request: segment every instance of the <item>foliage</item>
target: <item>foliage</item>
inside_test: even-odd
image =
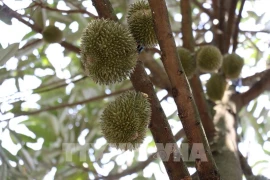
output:
[[[98,85],[90,78],[85,76],[78,49],[81,42],[80,38],[88,23],[98,17],[90,1],[63,1],[53,0],[45,3],[37,1],[29,2],[22,5],[16,1],[12,6],[26,22],[35,23],[35,29],[25,30],[23,39],[16,39],[21,43],[10,43],[9,37],[1,38],[0,61],[0,91],[1,97],[0,142],[0,175],[5,179],[42,179],[50,174],[54,174],[55,179],[79,180],[88,179],[101,179],[108,175],[115,179],[126,176],[126,179],[163,179],[167,178],[162,162],[158,159],[142,161],[156,151],[154,141],[150,132],[148,130],[144,143],[139,150],[128,152],[117,151],[108,146],[101,132],[100,119],[105,106],[122,93],[130,90],[132,86],[129,80],[110,85]],[[259,7],[260,2],[247,0],[240,26],[238,48],[236,52],[246,60],[241,76],[245,77],[266,69],[269,65],[269,48],[266,44],[270,41],[268,22],[264,18],[267,14],[251,6]],[[243,108],[239,114],[240,125],[237,132],[241,138],[240,146],[244,154],[248,154],[250,150],[246,147],[249,140],[263,154],[262,159],[251,159],[250,164],[255,172],[266,175],[269,170],[269,162],[263,160],[270,157],[269,145],[270,143],[269,92],[264,92],[257,98],[251,101],[247,107]],[[206,12],[211,6],[211,1],[195,1],[204,6],[200,7],[197,3],[192,3],[193,31],[196,44],[196,51],[201,45],[211,44],[215,31],[211,28],[213,24]],[[176,108],[169,93],[164,99],[164,87],[154,86],[175,135],[182,127],[177,114]],[[179,20],[180,14],[180,1],[167,0],[170,21],[177,46],[182,46],[182,34]],[[46,24],[52,24],[59,27],[63,33],[64,41],[56,44],[51,44],[44,42],[40,34]],[[111,0],[114,10],[123,26],[127,27],[128,6],[135,1]],[[19,23],[14,16],[12,20],[4,9],[4,5],[0,4],[0,18],[6,26],[16,29]],[[160,63],[160,50],[156,47],[147,49],[153,61]],[[244,87],[234,81],[230,82],[241,92],[247,90],[250,85],[243,80]],[[252,31],[245,27],[253,25],[259,27],[263,25],[267,28]],[[209,75],[203,74],[201,79],[205,89],[206,80]],[[85,152],[85,156],[81,156],[80,152]],[[254,134],[255,139],[251,136],[250,131]],[[252,148],[250,154],[255,152]],[[238,4],[237,11],[241,8]]]

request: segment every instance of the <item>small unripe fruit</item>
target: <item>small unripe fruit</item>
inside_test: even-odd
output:
[[[203,46],[199,51],[196,58],[197,60],[197,64],[199,68],[202,72],[213,72],[217,70],[221,67],[222,63],[222,55],[218,48],[215,48],[217,47],[210,45],[206,45],[208,46]]]
[[[42,34],[43,34],[43,38],[45,42],[52,43],[62,42],[61,41],[63,37],[63,34],[61,30],[55,26],[51,25],[46,27],[45,28]]]
[[[223,60],[222,69],[227,78],[232,79],[237,79],[239,76],[242,70],[242,68],[244,64],[244,60],[238,55],[234,53],[230,54],[228,54],[224,55]]]
[[[137,56],[138,56],[136,48],[137,45],[129,30],[118,23],[114,21],[110,20],[101,19],[97,19],[90,22],[82,34],[81,41],[81,56],[82,62],[84,66],[85,71],[96,83],[103,84],[109,84],[122,81],[126,79],[133,71],[136,64]]]
[[[220,74],[212,74],[209,80],[207,81],[206,86],[206,92],[209,98],[210,99],[214,101],[221,100],[223,96],[226,89],[227,84],[226,80],[224,76]]]
[[[149,47],[153,46],[157,44],[157,40],[154,28],[153,20],[151,10],[148,3],[144,1],[139,1],[133,4],[132,4],[130,8],[128,13],[127,20],[129,28],[135,39],[137,43],[143,46]]]
[[[178,50],[177,51],[182,65],[186,75],[188,79],[192,78],[192,77],[194,74],[196,70],[196,63],[195,58],[194,58],[189,50],[185,48],[180,47],[176,49]]]
[[[139,92],[131,91],[127,91],[120,96],[114,101],[108,104],[103,113],[101,117],[101,128],[105,138],[111,146],[113,146],[119,149],[125,150],[129,149],[130,150],[138,148],[143,141],[150,121],[151,113],[150,103],[148,102],[146,94]]]

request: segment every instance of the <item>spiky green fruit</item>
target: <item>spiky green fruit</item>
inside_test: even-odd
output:
[[[154,29],[154,27],[152,15],[150,7],[148,3],[144,1],[138,1],[131,5],[129,10],[128,13],[127,20],[129,28],[135,39],[137,43],[144,46],[149,47],[156,45],[158,43]]]
[[[208,46],[204,46],[198,51],[196,59],[197,59],[197,64],[199,68],[202,72],[213,72],[217,70],[221,67],[222,63],[222,55],[218,48],[215,48],[217,47],[210,45],[206,45]]]
[[[195,58],[194,58],[189,50],[185,48],[180,47],[176,49],[178,50],[177,51],[180,58],[180,60],[186,75],[188,79],[192,78],[192,77],[194,74],[196,70],[196,63]]]
[[[147,99],[147,95],[143,93],[139,92],[131,91],[127,91],[120,96],[114,101],[108,104],[103,113],[101,117],[101,128],[105,138],[111,146],[113,146],[119,149],[125,150],[129,149],[130,150],[138,148],[143,141],[146,134],[147,128],[150,121],[151,111],[150,104]]]
[[[238,55],[234,53],[230,54],[228,54],[224,55],[223,60],[222,69],[227,78],[231,79],[235,79],[238,78],[242,70],[244,64],[244,60]]]
[[[101,19],[97,19],[90,22],[82,34],[81,41],[81,56],[82,62],[84,66],[85,71],[96,83],[103,84],[109,84],[122,81],[126,79],[130,75],[134,68],[136,64],[137,56],[136,43],[129,30],[118,23],[114,21],[110,20]]]
[[[42,34],[43,34],[43,37],[44,41],[48,42],[49,43],[56,43],[61,41],[63,37],[63,34],[61,30],[55,26],[51,25],[46,27],[45,28]]]
[[[226,79],[225,79],[224,75],[220,74],[212,74],[209,80],[207,81],[206,86],[206,92],[209,98],[210,99],[214,101],[221,100],[223,96],[226,89],[227,83]]]

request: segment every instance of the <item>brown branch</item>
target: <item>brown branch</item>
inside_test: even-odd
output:
[[[149,52],[150,51],[156,53],[161,54],[161,51],[159,49],[155,48],[152,48],[148,47],[144,49],[146,50],[144,51]]]
[[[192,78],[190,81],[190,82],[192,89],[194,98],[199,112],[203,127],[207,137],[208,141],[212,141],[214,137],[216,131],[213,119],[209,113],[207,101],[206,101],[202,85],[201,81],[199,77],[199,73],[196,73]]]
[[[235,101],[237,105],[237,109],[239,109],[239,110],[246,105],[252,100],[256,98],[268,88],[269,88],[270,82],[270,70],[268,70],[261,79],[261,80],[256,82],[249,90],[243,93],[239,94],[235,94],[232,96],[232,100]]]
[[[202,123],[208,139],[209,140],[214,136],[215,130],[214,124],[212,119],[208,111],[208,107],[204,94],[201,82],[199,78],[199,75],[196,73],[190,81],[195,101],[198,108],[199,113],[201,117]],[[194,52],[194,40],[192,32],[192,24],[191,9],[189,0],[181,0],[181,4],[182,22],[183,45],[183,47],[188,49],[192,52]]]
[[[245,0],[241,0],[241,4],[238,16],[236,20],[235,28],[233,36],[233,48],[232,52],[235,52],[237,48],[238,42],[239,26],[242,16],[242,13],[245,2]]]
[[[65,83],[61,84],[51,87],[48,88],[48,87],[44,89],[43,88],[47,86],[43,85],[35,89],[27,90],[29,91],[33,91],[33,93],[40,93],[38,94],[51,91],[59,88],[64,87],[70,84],[71,83],[76,83],[80,81],[85,79],[87,77],[85,76],[82,77],[76,80],[73,80],[69,83]],[[25,97],[21,96],[23,97],[17,97],[12,99],[12,96],[14,96],[19,93],[25,93],[28,91],[22,91],[24,92],[22,92],[20,91],[16,92],[12,94],[2,97],[1,98],[0,96],[0,102],[4,102],[2,101],[1,100],[2,99],[8,99],[4,101],[6,101],[10,103],[14,103],[18,101],[20,101]],[[57,82],[50,83],[48,86],[52,84],[58,84],[58,82],[62,82],[63,80],[61,80]],[[63,79],[65,80],[63,81],[67,80],[69,79]],[[10,102],[11,101],[13,102]]]
[[[106,177],[100,177],[94,179],[96,180],[102,179],[107,180],[111,180],[120,179],[121,177],[135,173],[143,169],[149,165],[152,162],[157,159],[157,153],[152,153],[147,159],[147,160],[136,164],[135,166],[125,170],[124,171],[117,174],[113,174]],[[174,137],[175,137],[176,141],[180,140],[181,138],[185,136],[184,130],[182,129],[178,131]]]
[[[241,168],[243,172],[243,173],[246,177],[251,176],[253,176],[254,175],[252,171],[252,169],[249,165],[246,158],[244,157],[240,151],[238,151],[239,158],[241,166]]]
[[[172,94],[178,110],[179,116],[186,134],[189,144],[191,145],[194,143],[202,143],[204,147],[206,156],[208,161],[207,162],[203,162],[199,160],[196,163],[196,168],[199,175],[201,179],[220,179],[219,173],[213,158],[205,135],[201,122],[199,114],[194,101],[192,93],[189,87],[189,84],[184,73],[181,63],[179,64],[178,54],[177,54],[175,42],[172,33],[169,21],[165,0],[160,0],[158,4],[155,0],[148,0],[152,13],[154,23],[154,27],[162,54],[161,58],[168,76],[172,86]]]
[[[119,91],[109,94],[105,94],[100,96],[92,97],[91,98],[76,102],[68,104],[61,104],[57,106],[48,107],[46,108],[35,111],[26,112],[22,112],[16,115],[12,118],[3,120],[4,121],[8,121],[14,118],[25,115],[33,115],[38,114],[42,112],[55,110],[63,108],[70,107],[82,104],[84,104],[99,100],[109,97],[117,95],[129,90],[133,89],[134,88],[130,88],[126,89],[120,90]]]
[[[219,19],[218,28],[218,29],[220,33],[217,33],[218,41],[217,39],[218,46],[222,54],[223,54],[227,53],[225,51],[225,31],[226,27],[225,16],[226,11],[225,9],[225,5],[227,2],[228,1],[220,0],[219,3],[219,16],[218,21]]]
[[[10,16],[18,20],[28,26],[34,31],[38,33],[41,33],[42,34],[43,29],[35,24],[32,24],[28,21],[23,18],[22,15],[14,11],[4,4],[3,5],[3,12],[7,14],[7,16]],[[66,49],[79,54],[80,53],[80,49],[77,47],[65,41],[62,41],[60,44]]]
[[[90,17],[96,18],[98,17],[94,15],[86,10],[82,9],[66,10],[62,10],[55,8],[50,7],[41,2],[40,3],[36,1],[33,1],[34,5],[38,6],[44,9],[46,9],[50,11],[54,11],[57,12],[70,14],[75,13],[87,14]]]
[[[140,60],[144,63],[145,67],[149,69],[151,72],[151,74],[149,76],[150,79],[153,84],[158,87],[162,89],[166,89],[169,93],[170,94],[171,94],[170,89],[171,91],[171,86],[167,75],[163,67],[153,58],[153,54],[151,53],[142,52],[139,56],[139,60]]]
[[[189,0],[181,0],[180,4],[182,17],[182,23],[181,21],[182,27],[182,32],[183,36],[182,37],[183,43],[183,47],[191,51],[192,52],[194,52],[194,40],[192,26],[192,17],[191,8]]]
[[[76,80],[71,81],[70,83],[66,83],[54,86],[54,87],[47,88],[45,89],[37,90],[35,91],[34,89],[33,93],[40,93],[38,94],[51,91],[59,88],[64,87],[70,84],[71,83],[76,83],[81,81],[82,80],[86,79],[87,77],[88,76],[84,76]]]
[[[6,13],[7,16],[12,17],[18,20],[28,26],[33,30],[36,32],[41,33],[42,33],[42,28],[41,28],[38,26],[34,24],[32,24],[28,21],[23,18],[22,15],[16,12],[11,9],[6,5],[3,2],[3,7],[2,11],[5,13]]]
[[[217,46],[220,50],[223,55],[224,53],[224,40],[225,25],[226,27],[225,20],[225,3],[228,1],[216,0],[212,0],[212,5],[214,12],[214,18],[218,20],[218,24],[215,25],[213,24],[212,32],[214,33],[214,37],[213,41],[215,46]]]
[[[139,91],[147,94],[149,98],[151,104],[151,108],[152,112],[151,119],[149,126],[151,132],[156,143],[176,143],[169,124],[167,120],[163,110],[161,106],[154,90],[152,83],[149,79],[146,73],[142,62],[138,59],[135,69],[130,78],[133,85],[136,91]],[[170,179],[179,179],[189,177],[189,174],[187,169],[183,162],[183,160],[177,161],[174,160],[173,153],[167,154],[168,160],[163,160],[164,165]],[[92,0],[93,4],[98,12],[100,18],[108,18],[118,22],[118,20],[116,16],[113,11],[111,4],[108,0]],[[176,146],[175,152],[180,152]],[[157,147],[159,151],[159,147],[157,146]]]
[[[225,53],[229,53],[228,52],[230,45],[230,41],[232,37],[233,30],[236,28],[234,28],[235,20],[235,12],[238,0],[231,0],[231,5],[229,11],[229,16],[227,24],[227,26],[225,34]]]
[[[152,161],[156,159],[155,156],[156,158],[156,153],[155,153],[151,155],[150,155],[147,160],[136,164],[135,166],[125,170],[124,171],[117,174],[108,175],[107,177],[99,177],[94,179],[97,180],[102,179],[105,180],[114,180],[119,179],[124,176],[130,175],[139,171],[143,169],[149,165]]]
[[[202,11],[207,14],[210,18],[211,19],[215,19],[213,17],[213,13],[208,9],[204,8],[202,4],[196,0],[192,0],[193,3]]]
[[[116,21],[118,21],[118,19],[116,15],[117,14],[115,14],[110,2],[108,1],[110,0],[92,0],[92,3],[94,7],[95,7],[100,18],[109,19]]]
[[[242,84],[244,86],[251,86],[256,82],[260,80],[265,74],[266,73],[269,71],[270,71],[270,69],[267,69],[267,70],[260,72],[256,73],[253,75],[243,78],[241,78]]]

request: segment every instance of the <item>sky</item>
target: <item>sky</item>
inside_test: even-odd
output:
[[[5,48],[11,44],[21,42],[20,47],[26,43],[21,41],[25,34],[32,30],[15,19],[12,19],[12,26],[9,26],[0,21],[0,30],[1,28],[0,39],[1,45]],[[248,16],[247,11],[257,9],[256,13],[260,15],[264,12],[267,12],[262,19],[262,24],[266,24],[266,26],[256,25],[256,23],[253,19],[241,24],[240,29],[245,30],[255,30],[253,31],[264,29],[270,30],[270,23],[266,23],[270,20],[270,12],[268,12],[270,5],[270,0],[260,0],[255,5],[247,1],[245,5],[245,10],[243,13],[243,17]],[[63,70],[69,63],[72,60],[63,56],[63,48],[58,44],[52,44],[47,48],[46,53],[50,61],[56,70],[56,75],[62,79],[68,79],[71,75],[67,70]],[[250,127],[248,136],[249,141],[245,141],[240,143],[239,147],[244,156],[250,154],[256,154],[256,156],[249,156],[249,163],[252,164],[260,160],[267,160],[270,162],[269,156],[265,155],[259,144],[257,144],[254,138],[255,134],[254,130]],[[25,106],[32,107],[38,107],[38,104],[36,103],[39,99],[38,95],[31,95],[31,89],[38,87],[41,83],[39,79],[33,76],[29,76],[19,83],[23,92],[18,96],[23,96],[28,100]],[[6,80],[0,87],[1,112],[9,110],[12,106],[5,102],[5,97],[11,95],[17,91],[13,80]],[[150,177],[153,173],[157,180],[166,180],[167,177],[166,172],[162,163],[158,164],[152,163],[143,171],[146,177]],[[12,143],[8,131],[2,132],[0,128],[0,140],[2,140],[2,145],[9,150],[12,154],[16,154],[21,147]],[[265,62],[270,54],[265,54],[261,61],[254,67],[245,66],[242,75],[243,77],[252,75],[265,69]],[[130,152],[123,152],[115,150],[109,156],[124,153],[116,159],[117,165],[121,166],[123,169],[127,168],[125,163],[133,161],[134,153]],[[25,133],[33,137],[36,137],[23,125],[19,125],[17,123],[27,119],[27,117],[21,117],[10,121],[10,128],[16,131]],[[10,0],[3,0],[10,7],[15,10],[23,9],[29,5],[31,1],[25,0],[18,1]],[[266,108],[270,109],[269,97],[262,96],[258,98],[258,106],[253,115],[257,118],[262,108],[266,107]],[[171,97],[167,101],[163,101],[161,104],[167,116],[171,114],[177,109]],[[250,56],[254,51],[239,48],[236,52],[245,59],[249,59],[250,65],[255,59],[250,59]],[[111,163],[109,163],[101,169],[97,164],[94,165],[99,173],[103,175],[108,175],[109,170],[115,165]],[[13,57],[7,62],[6,66],[8,70],[16,69],[18,59]],[[182,126],[179,121],[169,120],[170,123],[173,128],[173,133],[177,133]],[[260,50],[265,51],[269,51],[267,41],[260,41],[258,45]],[[96,14],[96,12],[90,1],[84,1],[84,6],[86,6],[91,13]],[[44,180],[52,180],[57,168],[53,168],[44,178]],[[143,144],[138,151],[145,152],[145,146],[152,141],[152,137],[147,137]],[[39,139],[38,143],[30,145],[33,149],[38,150],[42,148],[43,139]],[[214,36],[210,32],[205,34],[206,41],[210,42]],[[257,38],[270,39],[269,35],[263,33],[259,33]],[[105,143],[105,140],[102,138],[96,142],[96,146],[98,147]],[[146,153],[140,153],[139,160],[146,160],[147,156]],[[159,100],[166,95],[166,91],[160,91],[158,94]],[[5,122],[1,123],[1,119],[5,119],[5,115],[0,115],[0,127],[7,126]],[[83,144],[84,138],[88,132],[83,132],[79,141],[79,142]],[[269,178],[270,165],[269,163],[269,168],[263,171],[263,174]],[[181,14],[176,13],[174,19],[179,22],[181,21]],[[58,8],[63,9],[67,9],[64,3],[60,3]],[[201,15],[201,19],[206,22],[209,18],[205,15]],[[68,26],[75,31],[77,27],[76,23]],[[270,142],[266,142],[264,146],[265,149],[270,149]],[[128,180],[136,175],[132,175],[122,178],[122,180]],[[209,74],[201,77],[202,80],[208,80]],[[65,29],[61,23],[55,25],[61,29]],[[105,156],[103,160],[105,163],[111,157]],[[151,153],[156,151],[156,148],[146,150]],[[259,171],[259,167],[253,169],[256,175]],[[248,109],[252,109],[252,103],[246,108]],[[245,91],[247,90],[244,86],[240,91]],[[155,171],[153,170],[161,168],[162,171]],[[57,60],[65,58],[65,61],[57,61]],[[39,73],[51,73],[49,72],[36,72]],[[258,123],[263,120],[262,119],[258,119]],[[42,38],[41,34],[36,36]],[[119,18],[122,14],[118,14]],[[190,170],[194,172],[194,168]],[[268,136],[270,138],[270,131]]]

